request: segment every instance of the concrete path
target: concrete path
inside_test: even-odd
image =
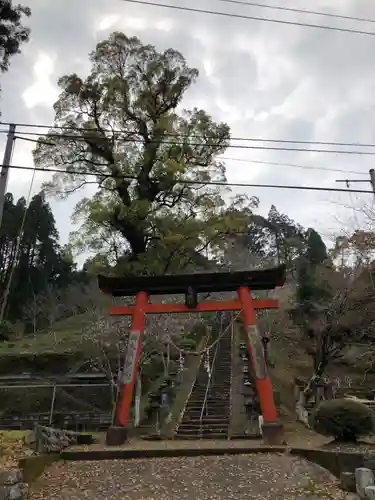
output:
[[[194,500],[223,499],[314,500],[343,500],[349,497],[339,489],[335,478],[325,470],[304,460],[283,454],[256,454],[250,455],[162,458],[68,462],[60,462],[53,464],[33,486],[29,500],[154,500]]]

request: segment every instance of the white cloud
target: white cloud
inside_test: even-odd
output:
[[[105,31],[110,29],[117,24],[120,19],[120,15],[110,15],[104,17],[100,20],[96,29],[98,31]]]
[[[41,53],[33,67],[35,78],[35,80],[33,84],[25,90],[22,96],[27,108],[32,108],[38,105],[52,106],[58,95],[58,91],[56,85],[51,80],[55,65],[55,61],[47,54]]]
[[[169,18],[162,18],[158,20],[157,20],[155,24],[156,29],[162,31],[170,32],[173,28],[173,21]]]
[[[198,82],[187,92],[183,107],[203,106],[217,120],[224,120],[230,124],[233,136],[349,142],[375,142],[375,67],[373,61],[375,38],[330,31],[187,13],[111,0],[90,0],[90,10],[84,1],[68,0],[27,0],[34,13],[31,18],[32,40],[12,62],[10,72],[3,77],[1,106],[4,120],[47,123],[53,120],[52,104],[57,96],[56,80],[60,76],[73,71],[84,75],[88,68],[88,55],[98,41],[114,30],[123,30],[128,36],[139,36],[144,42],[154,44],[160,51],[172,47],[182,52],[190,65],[198,67],[200,71]],[[327,171],[310,171],[294,168],[248,164],[244,162],[228,162],[228,180],[260,183],[312,185],[336,187],[335,179],[347,175],[328,171],[333,168],[367,173],[373,162],[373,157],[315,154],[300,152],[265,151],[228,149],[226,156],[320,166]],[[272,203],[305,225],[315,225],[325,233],[338,226],[337,213],[346,212],[336,203],[351,204],[348,195],[249,188],[246,192],[260,196],[262,210],[266,212]],[[319,0],[314,9],[349,15],[375,18],[375,4],[371,2]],[[318,23],[318,18],[231,5],[230,12]],[[66,214],[73,209],[72,200],[54,206],[60,226],[66,232],[69,226]],[[14,162],[31,164],[31,146],[17,142]],[[367,25],[321,17],[320,23],[367,29]],[[281,6],[301,8],[298,0],[274,0]],[[201,8],[226,10],[213,0],[205,0]],[[21,177],[15,174],[19,186]]]

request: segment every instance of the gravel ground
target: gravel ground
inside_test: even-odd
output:
[[[79,500],[83,499],[94,500],[170,500],[243,499],[294,500],[299,499],[320,500],[347,499],[347,495],[338,488],[336,479],[323,469],[306,461],[286,455],[266,454],[245,455],[206,457],[191,457],[73,462],[64,462],[53,464],[33,486],[29,500]]]

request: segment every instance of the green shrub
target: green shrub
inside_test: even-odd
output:
[[[1,322],[0,323],[0,341],[5,341],[10,339],[13,335],[15,330],[14,331],[14,326],[11,322],[7,321],[3,321]]]
[[[195,350],[196,346],[196,341],[188,338],[183,338],[179,343],[179,347],[183,349],[190,350]]]
[[[372,410],[361,403],[352,400],[344,399],[335,399],[337,400],[325,401],[321,403],[311,416],[310,422],[313,429],[317,432],[326,436],[332,436],[339,441],[348,441],[355,442],[358,437],[367,435],[373,432],[374,428],[374,415]]]

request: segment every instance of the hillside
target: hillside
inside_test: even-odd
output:
[[[71,371],[81,371],[87,369],[84,364],[92,347],[88,341],[85,332],[90,324],[90,314],[86,313],[56,322],[50,330],[39,332],[36,336],[32,335],[6,342],[0,344],[1,375],[9,374],[34,373],[40,375],[62,374]],[[294,399],[293,384],[295,377],[309,377],[312,373],[312,366],[311,359],[302,348],[298,340],[297,333],[293,336],[287,328],[283,329],[280,310],[269,317],[268,326],[271,318],[271,340],[269,345],[270,359],[274,363],[271,373],[274,390],[279,393],[283,411],[287,415],[292,415],[295,403]],[[363,386],[364,391],[372,389],[375,385],[375,375],[366,364],[360,363],[358,352],[364,346],[352,347],[348,350],[343,360],[333,363],[326,372],[333,379],[340,378],[341,385],[345,386],[349,376],[353,386]],[[181,337],[181,346],[193,347],[194,343],[190,334]],[[293,289],[279,291],[278,295],[283,304]],[[162,363],[158,362],[154,367],[157,372],[153,379],[162,371]]]

